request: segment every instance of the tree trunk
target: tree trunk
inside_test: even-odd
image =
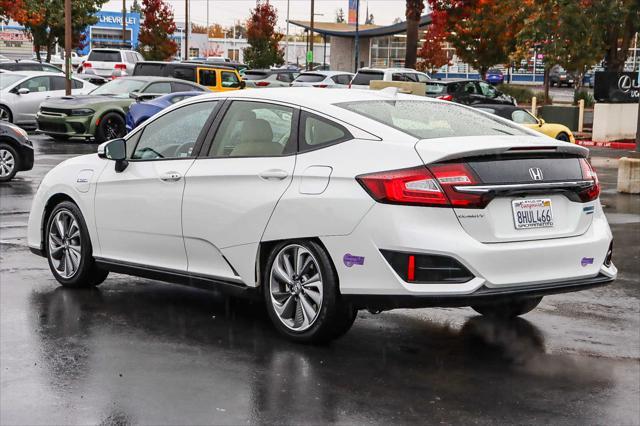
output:
[[[481,80],[486,80],[486,74],[488,70],[488,67],[484,66],[481,66],[479,69]]]
[[[405,67],[415,69],[416,65],[418,44],[418,30],[419,20],[407,18],[407,31],[406,46],[405,63]]]

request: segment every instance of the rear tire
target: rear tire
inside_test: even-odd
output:
[[[64,287],[79,288],[96,286],[102,283],[108,276],[108,272],[98,268],[92,255],[92,247],[88,231],[80,209],[73,203],[69,201],[63,201],[55,206],[48,219],[45,231],[45,250],[50,268],[57,281]]]
[[[505,319],[514,318],[518,316],[526,314],[536,308],[541,301],[543,297],[536,297],[532,298],[511,299],[489,304],[471,306],[475,311],[485,316]]]
[[[291,341],[302,343],[326,343],[343,335],[350,329],[357,315],[357,311],[349,304],[345,302],[339,292],[337,274],[328,255],[322,246],[313,241],[299,240],[279,243],[273,248],[267,260],[263,275],[263,290],[268,313],[276,329]]]
[[[120,138],[126,135],[126,128],[125,119],[119,114],[115,112],[110,112],[101,117],[100,122],[96,130],[96,137],[95,135],[96,142],[101,143],[110,140]]]
[[[5,105],[0,105],[0,121],[5,121],[11,123],[12,123],[12,116],[11,112],[8,107],[4,106]]]

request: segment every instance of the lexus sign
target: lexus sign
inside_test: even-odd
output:
[[[597,102],[613,103],[638,103],[640,96],[640,85],[637,72],[595,72],[594,97]]]

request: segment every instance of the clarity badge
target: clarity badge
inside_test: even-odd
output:
[[[348,253],[344,255],[343,260],[344,264],[348,267],[352,267],[354,265],[363,265],[364,263],[364,259],[366,259],[362,256],[355,256]]]
[[[583,257],[581,260],[581,266],[585,267],[594,263],[594,258],[590,257]]]

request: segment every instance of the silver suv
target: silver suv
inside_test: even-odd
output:
[[[351,82],[351,88],[364,89],[369,89],[370,82],[374,80],[391,81],[418,82],[425,83],[432,79],[427,74],[408,68],[389,68],[385,69],[373,68],[361,68]]]
[[[141,54],[135,51],[103,48],[97,48],[91,50],[85,62],[80,67],[79,72],[90,73],[105,77],[110,77],[116,75],[132,75],[137,62],[145,61]],[[90,69],[93,71],[88,71]]]

